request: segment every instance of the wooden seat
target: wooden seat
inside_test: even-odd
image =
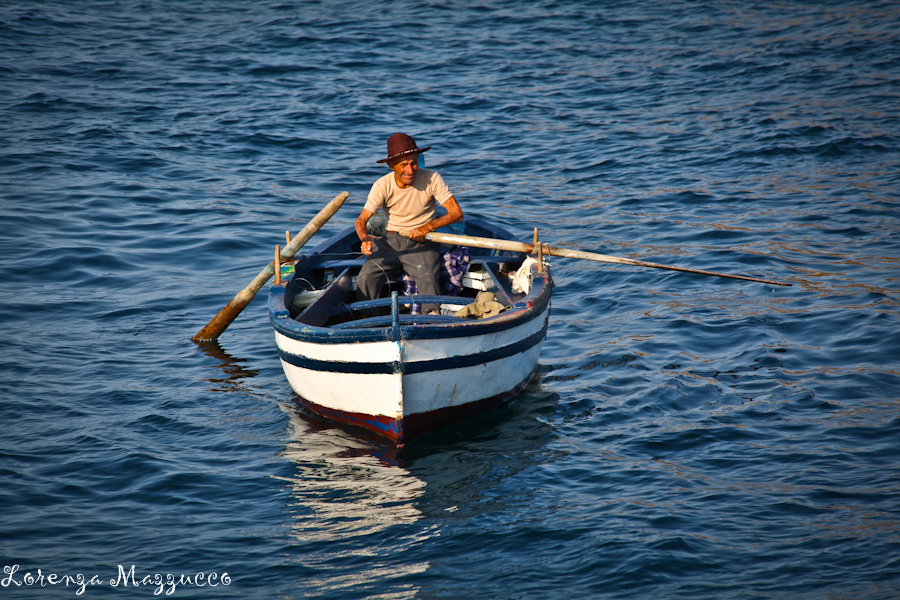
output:
[[[399,296],[398,300],[401,305],[422,304],[444,304],[467,305],[474,302],[474,298],[467,297],[436,295],[414,295],[412,296]],[[338,316],[355,311],[361,311],[387,307],[391,307],[391,298],[380,298],[380,299],[361,301],[335,306],[332,310],[332,316]]]

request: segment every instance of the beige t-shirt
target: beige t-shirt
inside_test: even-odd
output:
[[[384,208],[388,220],[387,229],[391,231],[400,231],[422,226],[434,219],[436,214],[436,202],[443,205],[452,195],[441,176],[434,170],[419,168],[414,181],[411,187],[403,188],[398,187],[393,172],[388,173],[373,184],[364,208],[375,214],[379,208]]]

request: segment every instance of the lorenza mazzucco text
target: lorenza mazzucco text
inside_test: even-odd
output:
[[[112,587],[132,587],[155,586],[154,595],[172,595],[179,586],[209,587],[228,586],[232,582],[230,577],[226,572],[220,576],[216,573],[205,574],[201,572],[191,576],[182,574],[178,577],[172,574],[149,574],[139,578],[134,564],[127,572],[122,565],[118,565],[118,577],[108,580],[108,585]],[[107,584],[107,579],[97,575],[88,578],[82,574],[70,575],[59,575],[55,573],[45,573],[39,568],[36,574],[29,572],[18,576],[19,565],[6,566],[2,569],[5,575],[0,583],[4,587],[19,587],[76,586],[75,595],[82,595],[89,586],[101,586]]]

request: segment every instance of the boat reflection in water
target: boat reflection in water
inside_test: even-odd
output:
[[[555,452],[547,450],[554,430],[539,418],[558,400],[533,382],[517,400],[425,437],[399,451],[390,441],[360,429],[350,429],[302,412],[295,399],[280,404],[290,419],[291,434],[282,454],[293,466],[293,473],[281,479],[289,485],[291,504],[286,508],[290,516],[290,560],[304,567],[303,587],[313,596],[337,592],[354,597],[412,598],[429,592],[428,587],[435,585],[445,560],[438,536],[453,536],[458,527],[476,523],[483,512],[499,510],[503,502],[518,502],[515,479],[521,471],[531,468]]]
[[[293,558],[309,571],[303,582],[304,588],[320,594],[335,590],[373,587],[391,589],[391,597],[399,600],[416,597],[419,588],[394,580],[427,571],[428,563],[397,559],[398,555],[429,537],[438,525],[423,526],[417,522],[424,516],[415,504],[427,484],[397,462],[396,449],[333,426],[324,426],[311,419],[300,418],[294,406],[283,405],[282,409],[290,416],[291,438],[282,454],[295,466],[294,476],[282,478],[289,484],[293,503],[288,509],[292,517],[290,526],[294,547]]]

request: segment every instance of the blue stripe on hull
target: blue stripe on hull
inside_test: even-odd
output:
[[[395,373],[412,374],[468,367],[487,363],[525,352],[542,342],[546,336],[549,318],[545,318],[543,327],[532,335],[515,343],[481,353],[405,363],[399,361],[380,363],[365,363],[316,360],[284,352],[279,347],[279,356],[287,363],[297,367],[309,370],[339,373],[366,374],[391,374]]]

